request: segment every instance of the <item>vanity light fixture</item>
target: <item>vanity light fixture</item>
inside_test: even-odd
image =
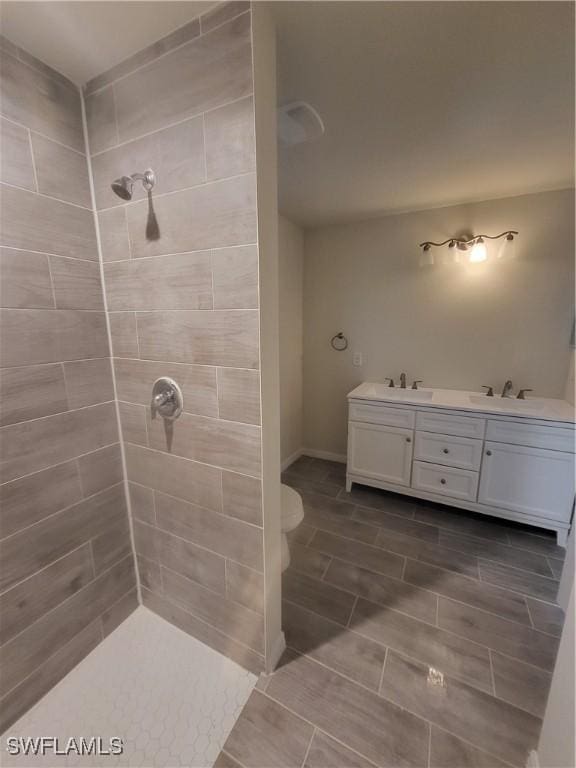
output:
[[[432,247],[441,247],[447,245],[453,252],[453,260],[459,263],[461,254],[466,254],[467,258],[470,263],[479,263],[487,260],[488,256],[485,239],[494,240],[505,238],[504,244],[512,242],[519,231],[508,230],[494,236],[484,234],[480,235],[473,235],[469,237],[452,237],[440,243],[430,241],[426,241],[419,244],[422,249],[420,260],[420,266],[430,266],[434,265],[434,257],[431,251]],[[504,251],[501,250],[498,255],[502,257]]]

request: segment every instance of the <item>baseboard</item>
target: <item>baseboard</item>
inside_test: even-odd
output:
[[[266,665],[266,673],[271,674],[276,668],[282,655],[286,649],[286,642],[284,632],[282,630],[277,637]]]
[[[281,464],[281,468],[282,472],[286,471],[291,464],[292,464],[299,458],[303,455],[303,449],[298,449],[284,460],[283,460]]]
[[[540,762],[539,764],[538,754],[536,750],[531,750],[529,754],[527,759],[526,768],[540,768]]]
[[[347,456],[344,454],[338,454],[331,452],[309,448],[303,448],[300,455],[312,456],[310,457],[334,461],[340,463],[346,464],[347,460]]]

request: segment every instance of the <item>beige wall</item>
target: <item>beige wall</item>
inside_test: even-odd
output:
[[[2,116],[0,280],[2,309],[0,324],[1,373],[0,568],[1,611],[0,640],[0,732],[13,722],[86,655],[136,606],[135,578],[124,489],[109,348],[84,141],[80,95],[73,83],[3,40],[0,101]]]
[[[86,104],[117,386],[143,603],[181,628],[255,671],[264,668],[265,651],[258,258],[251,12],[247,3],[231,3],[209,12],[174,38],[179,46],[168,51],[160,42],[87,86]],[[153,381],[162,374],[173,377],[183,389],[184,411],[169,431],[161,418],[151,419],[149,404]],[[133,201],[124,204],[109,188],[114,178],[152,167],[158,180],[151,197],[153,213],[141,188],[137,188]]]
[[[575,372],[575,352],[573,348],[569,352],[569,356],[568,373],[564,395],[564,399],[574,405],[575,399],[575,391],[576,385]]]
[[[548,700],[538,747],[538,765],[542,768],[572,768],[576,763],[576,752],[574,728],[575,718],[575,683],[576,677],[574,649],[576,645],[575,620],[576,591],[572,588],[566,613],[565,621],[555,666]]]
[[[280,326],[280,378],[281,416],[281,449],[282,461],[285,462],[303,447],[302,425],[303,419],[303,295],[304,241],[303,231],[295,224],[284,217],[279,218],[280,299],[279,304]]]
[[[499,388],[510,377],[516,386],[533,388],[535,396],[563,397],[568,372],[570,328],[574,310],[574,192],[566,190],[386,217],[357,224],[327,227],[305,233],[304,319],[304,446],[344,455],[346,450],[346,394],[362,381],[396,377],[404,370],[410,379],[423,379],[426,386],[479,390],[484,383]],[[495,233],[511,228],[519,230],[515,260],[493,260],[477,265],[446,265],[419,269],[419,242],[429,239],[438,241],[465,231]],[[328,344],[331,336],[342,329],[351,342],[345,353],[334,352]],[[352,367],[352,355],[356,350],[364,353],[364,367]]]

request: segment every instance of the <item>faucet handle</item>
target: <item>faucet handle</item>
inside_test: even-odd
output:
[[[492,386],[484,385],[482,385],[482,388],[486,388],[488,390],[486,394],[486,396],[490,397],[494,397],[494,391]]]
[[[416,386],[420,383],[423,383],[423,380],[414,380],[411,387],[413,390],[417,390],[418,388],[418,386]]]
[[[395,386],[394,379],[386,376],[384,380],[389,382],[389,385],[387,385],[391,388],[394,388]]]
[[[517,395],[517,399],[525,400],[525,393],[528,392],[532,392],[533,390],[528,388],[524,388],[519,391]]]

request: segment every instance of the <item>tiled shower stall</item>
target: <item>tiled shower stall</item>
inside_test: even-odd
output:
[[[275,374],[264,387],[265,323],[259,300],[265,278],[274,286],[274,249],[264,248],[257,199],[263,194],[256,159],[258,111],[255,101],[252,16],[249,2],[223,3],[86,84],[82,92],[64,77],[5,40],[2,44],[2,289],[1,650],[1,731],[17,719],[142,603],[168,621],[256,673],[271,665],[282,646],[279,618],[279,451],[262,451],[266,390],[275,401]],[[149,405],[153,383],[159,376],[172,376],[183,389],[184,412],[174,424],[152,417]],[[130,202],[120,200],[109,187],[114,178],[153,168],[158,182],[149,196],[139,187]]]

